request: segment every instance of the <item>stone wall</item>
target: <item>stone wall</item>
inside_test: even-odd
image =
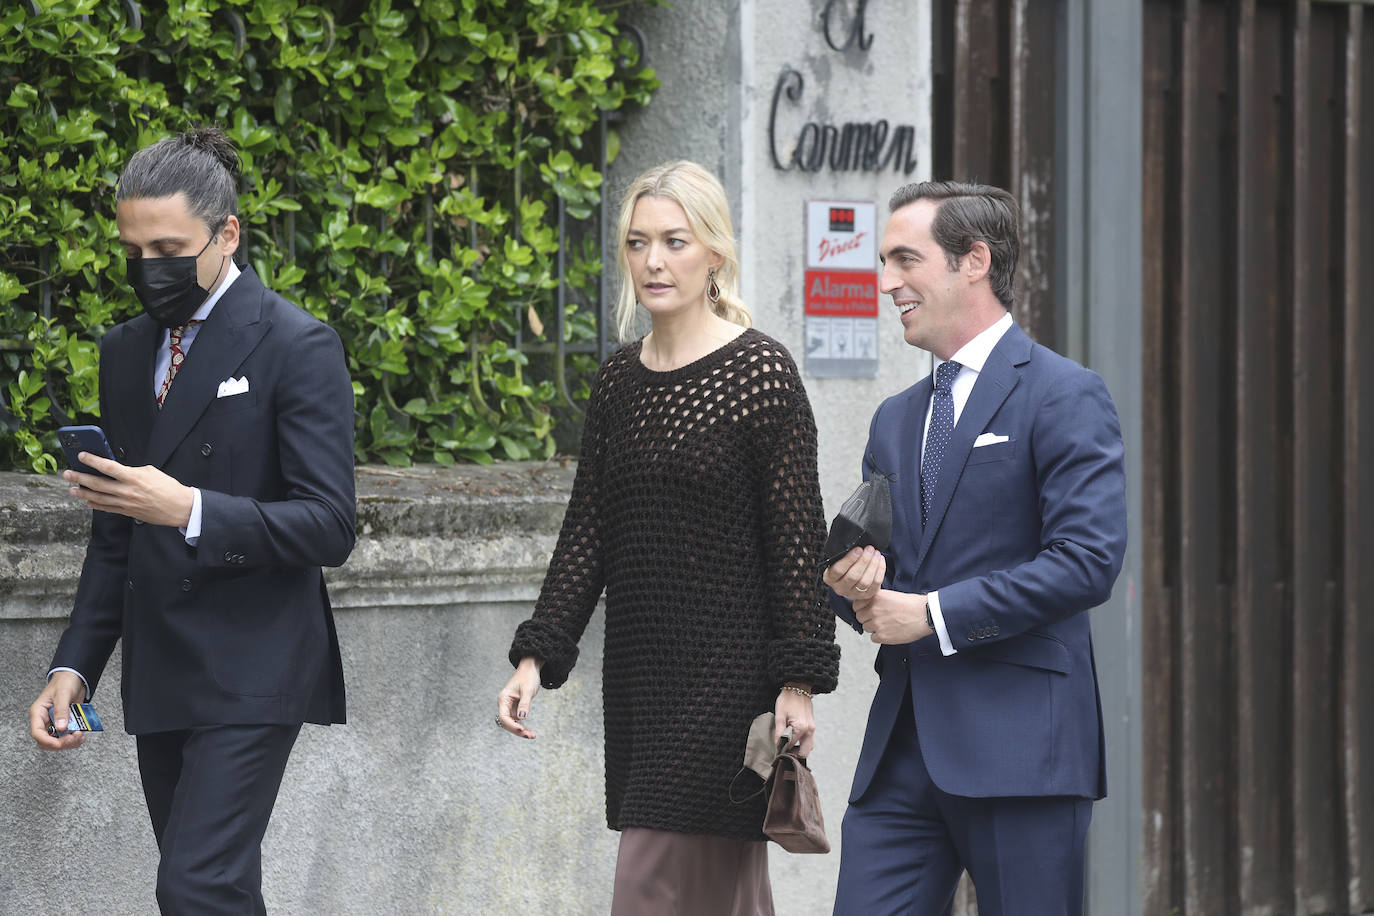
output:
[[[264,888],[270,912],[289,914],[601,914],[607,912],[618,836],[605,827],[600,686],[601,613],[596,614],[582,641],[581,663],[566,686],[536,699],[534,721],[540,737],[532,742],[510,738],[492,724],[496,694],[511,671],[505,653],[515,625],[529,614],[557,534],[573,473],[571,466],[554,462],[443,469],[359,469],[359,542],[347,565],[329,574],[348,682],[349,725],[302,730],[265,843]],[[156,850],[139,789],[133,739],[124,734],[118,699],[118,652],[94,700],[108,729],[76,752],[40,752],[27,735],[26,709],[36,696],[74,594],[90,516],[55,478],[0,473],[0,724],[0,878],[0,915],[152,913]],[[840,692],[818,700],[818,750],[813,759],[834,844],[875,681],[870,643],[845,630]],[[779,914],[829,914],[839,855],[794,857],[773,846],[769,853]]]

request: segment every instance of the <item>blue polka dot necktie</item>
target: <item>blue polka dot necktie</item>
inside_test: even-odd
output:
[[[927,522],[930,506],[938,480],[944,452],[955,426],[952,384],[963,365],[953,361],[945,361],[936,370],[931,417],[927,433],[920,473],[921,487],[921,509],[923,528]]]

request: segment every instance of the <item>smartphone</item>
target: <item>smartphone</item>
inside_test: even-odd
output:
[[[100,476],[106,476],[78,460],[77,455],[82,451],[115,460],[114,454],[102,429],[98,426],[65,426],[58,429],[59,442],[63,450],[70,468],[75,471]]]
[[[88,732],[103,731],[103,726],[93,706],[88,703],[72,703],[69,708],[69,714],[67,727],[65,731],[59,733],[55,725],[52,707],[48,711],[49,723],[47,727],[48,733],[54,737],[58,737],[77,732]]]

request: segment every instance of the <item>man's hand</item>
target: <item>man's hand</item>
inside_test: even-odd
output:
[[[853,606],[856,617],[875,643],[897,645],[910,643],[930,635],[933,631],[926,623],[926,596],[918,594],[912,594],[886,589],[881,589],[863,600],[854,601]]]
[[[85,686],[77,675],[70,671],[57,671],[29,709],[30,734],[40,747],[47,750],[64,750],[80,746],[86,739],[84,731],[55,737],[46,732],[49,723],[48,710],[52,708],[54,724],[60,733],[67,728],[70,705],[85,700]]]
[[[861,548],[854,548],[826,569],[823,574],[824,583],[841,596],[854,602],[873,597],[880,587],[885,575],[885,559],[882,553],[871,546]]]
[[[84,500],[91,508],[127,516],[151,524],[183,528],[189,523],[194,501],[193,491],[153,466],[132,467],[86,452],[78,454],[79,460],[108,477],[68,470],[63,473],[64,480],[77,485],[70,490],[71,495]]]

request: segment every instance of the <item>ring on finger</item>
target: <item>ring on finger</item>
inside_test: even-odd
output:
[[[868,587],[860,586],[855,585],[855,590],[859,592],[866,592],[869,590]]]

